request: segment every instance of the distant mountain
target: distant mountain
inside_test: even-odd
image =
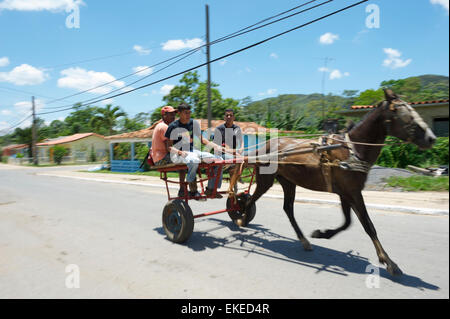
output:
[[[421,84],[424,86],[426,86],[430,84],[434,84],[441,83],[447,86],[447,90],[449,86],[449,77],[445,76],[437,75],[423,75],[417,77],[421,80]]]
[[[381,83],[381,86],[387,86],[393,89],[395,93],[402,96],[402,98],[409,102],[415,102],[431,100],[449,99],[449,77],[437,75],[421,75],[423,76],[411,77],[405,79],[385,81]]]
[[[376,103],[382,100],[384,95],[382,87],[390,87],[405,100],[409,102],[414,102],[430,100],[449,99],[449,77],[437,75],[422,75],[403,79],[383,81],[378,90],[368,90],[361,92],[349,91],[345,91],[345,96],[331,94],[324,96],[318,93],[308,94],[287,94],[252,102],[246,103],[243,108],[243,113],[241,119],[257,122],[268,127],[275,127],[288,130],[303,130],[312,126],[318,126],[323,118],[337,117],[337,111],[347,108],[355,104],[363,105]]]

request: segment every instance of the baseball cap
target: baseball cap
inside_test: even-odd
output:
[[[161,110],[161,114],[164,115],[165,113],[169,113],[176,112],[176,110],[171,106],[164,106]]]

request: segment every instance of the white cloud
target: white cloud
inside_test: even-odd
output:
[[[113,104],[114,100],[113,98],[109,99],[108,99],[101,101],[101,104],[105,105],[112,104]]]
[[[245,67],[244,70],[241,69],[237,71],[238,76],[239,75],[242,75],[244,72],[249,73],[253,72],[251,71],[253,70],[249,67]]]
[[[54,12],[69,11],[78,6],[84,5],[83,1],[79,0],[5,0],[0,3],[0,10],[32,11],[49,11]]]
[[[18,114],[22,115],[26,115],[31,113],[32,109],[32,102],[30,101],[22,101],[14,104],[14,107]],[[35,108],[36,112],[37,112],[44,108],[45,105],[43,101],[39,99],[36,99],[35,102]]]
[[[350,76],[350,73],[348,72],[341,72],[340,70],[336,69],[330,72],[330,80],[339,79]]]
[[[163,43],[162,44],[162,49],[166,51],[175,51],[185,49],[194,49],[199,47],[203,45],[204,43],[202,39],[198,38],[192,38],[194,39],[178,40],[180,39],[174,40],[168,40],[167,42]]]
[[[350,76],[350,73],[348,72],[343,72],[338,69],[334,69],[332,70],[328,68],[324,67],[320,67],[318,70],[319,72],[330,73],[329,79],[332,80],[337,79],[341,79],[341,78]]]
[[[1,121],[0,124],[0,133],[2,133],[2,135],[8,133],[8,132],[4,130],[8,129],[11,125],[7,122],[5,121]]]
[[[116,81],[115,77],[108,73],[104,72],[88,71],[78,67],[62,70],[61,73],[62,77],[58,80],[58,87],[63,88],[70,88],[75,89],[79,91],[84,91],[104,84],[109,82],[113,82],[106,85],[95,89],[88,92],[95,93],[106,94],[117,88],[121,88],[125,86],[125,83],[122,81]]]
[[[226,59],[221,59],[223,60],[220,60],[219,64],[223,66],[224,65],[228,62]]]
[[[435,5],[441,5],[447,12],[448,15],[449,11],[449,0],[430,0],[431,3]]]
[[[272,95],[276,93],[277,91],[277,89],[268,89],[267,91],[258,93],[258,96],[263,96]]]
[[[148,66],[136,66],[138,67],[134,67],[133,70],[135,73],[138,72],[136,75],[139,76],[145,76],[151,74],[153,72],[153,68],[152,68]]]
[[[48,76],[45,72],[27,64],[23,64],[15,68],[9,72],[0,72],[0,82],[8,82],[17,85],[35,85],[43,83],[48,77]]]
[[[279,57],[276,53],[272,53],[271,52],[270,57],[274,59],[278,59]]]
[[[389,48],[384,48],[383,50],[386,55],[387,53],[387,57],[383,62],[383,66],[388,67],[392,69],[402,68],[407,66],[408,65],[412,62],[412,59],[409,59],[405,60],[401,59],[402,53],[399,51],[395,49]]]
[[[0,59],[0,67],[4,67],[9,65],[10,62],[8,57],[3,57],[1,58]]]
[[[326,33],[321,36],[320,35],[319,41],[321,44],[325,44],[327,45],[332,44],[337,40],[339,39],[339,36],[335,34],[329,32],[327,33]]]
[[[9,110],[1,110],[0,113],[0,115],[8,116],[12,114],[13,113]]]
[[[358,32],[354,38],[353,38],[352,42],[356,43],[360,42],[360,41],[363,37],[365,34],[369,33],[369,31],[370,29],[365,28],[367,29],[364,29]]]
[[[159,93],[163,95],[164,96],[168,95],[170,92],[175,86],[176,85],[165,84],[167,85],[163,85],[160,90]]]
[[[147,55],[151,53],[151,50],[150,49],[146,49],[139,45],[135,45],[134,44],[133,49],[141,55]]]

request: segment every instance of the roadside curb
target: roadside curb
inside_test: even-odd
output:
[[[411,207],[405,206],[383,205],[366,203],[367,208],[387,211],[408,213],[412,214],[433,215],[439,216],[440,215],[449,215],[449,211],[447,210],[424,208]],[[76,176],[71,176],[46,173],[38,173],[38,175],[45,176],[66,178],[107,183],[122,184],[138,186],[142,186],[160,188],[166,188],[166,185],[143,182],[137,182],[118,180],[111,180],[99,178],[91,178]],[[331,200],[309,198],[295,199],[296,203],[320,204],[325,204],[337,206],[340,206],[340,201],[335,200]],[[283,199],[284,197],[279,195],[265,194],[261,197],[276,199]],[[178,187],[172,186],[168,186],[169,189],[178,189]]]

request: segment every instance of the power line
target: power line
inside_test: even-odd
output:
[[[0,86],[0,89],[4,90],[9,91],[20,93],[23,95],[31,96],[29,95],[31,95],[40,97],[50,99],[54,99],[54,97],[50,97],[45,95],[35,93],[28,91],[21,90],[13,88],[8,87]],[[71,102],[74,103],[76,102]],[[65,98],[64,100],[66,100]]]
[[[7,132],[14,128],[18,126],[33,116],[33,114],[29,114],[26,118],[23,119],[19,122],[7,128],[3,129],[0,130],[0,132]]]
[[[158,73],[177,63],[186,58],[190,56],[200,50],[200,48],[199,48],[185,56],[158,70],[140,79],[130,83],[125,86],[126,87],[132,85]],[[80,104],[85,105],[90,103],[90,101],[94,100],[107,95],[118,91],[123,90],[123,87],[111,91],[105,94],[100,95],[90,99],[78,103],[76,104]],[[61,106],[57,107],[53,107],[56,109],[65,108],[69,107],[72,108],[72,104],[70,105]],[[45,109],[52,109],[52,107],[49,107]]]
[[[62,64],[57,65],[53,66],[46,66],[43,68],[50,69],[59,68],[72,65],[86,63],[101,60],[107,59],[115,57],[123,56],[128,55],[135,53],[138,53],[135,51],[128,51],[128,52],[111,55],[107,56],[94,58],[90,59],[73,62]]]
[[[352,8],[370,0],[363,0],[343,8],[300,25],[255,43],[212,60],[209,63],[213,63],[228,57],[239,53],[260,45],[267,42],[291,32],[300,29],[334,15]],[[123,95],[128,94],[135,91],[167,80],[202,67],[208,64],[207,62],[182,71],[172,75],[164,78],[124,92],[101,99],[90,102],[92,104]],[[37,114],[39,115],[49,114],[64,111],[72,109],[73,107],[62,109],[62,110],[41,113]],[[83,104],[80,106],[84,106]]]
[[[31,95],[39,96],[45,98],[52,98],[50,97],[34,93],[27,91],[17,89],[6,87],[0,86],[0,89],[11,91],[19,93],[23,93],[21,94],[26,95],[28,96]]]
[[[241,29],[230,34],[222,37],[211,42],[210,45],[213,45],[233,38],[256,30],[269,25],[308,11],[317,7],[329,3],[335,0],[329,0],[320,4],[293,14],[288,16],[266,24],[259,27],[253,28],[257,25],[292,11],[299,8],[303,7],[319,0],[312,0],[305,3],[268,18],[262,20],[256,23]],[[189,55],[194,52],[206,46],[205,44],[198,47],[165,60],[148,67],[142,69],[138,71],[121,77],[112,81],[107,82],[98,86],[79,92],[73,94],[65,97],[47,102],[47,105],[64,99],[82,94],[113,83],[137,74],[144,71],[170,61],[177,58],[185,55]],[[147,76],[132,83],[136,83],[143,80],[149,76]],[[60,108],[64,108],[67,106],[62,106],[58,107],[54,107],[54,109]],[[53,109],[53,107],[48,107],[45,109]],[[85,103],[86,101],[80,102]]]

